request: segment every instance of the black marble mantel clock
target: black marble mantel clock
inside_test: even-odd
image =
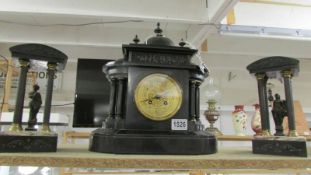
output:
[[[159,26],[155,30],[156,36],[150,38],[143,44],[139,44],[139,40],[137,37],[133,40],[135,43],[122,46],[124,58],[107,64],[103,69],[111,83],[110,109],[110,113],[103,124],[103,128],[98,129],[92,132],[90,140],[90,151],[110,153],[143,154],[211,154],[217,152],[217,144],[215,136],[202,130],[203,126],[200,121],[199,95],[199,86],[208,75],[208,71],[201,71],[199,66],[191,63],[191,58],[196,54],[197,50],[191,49],[185,46],[185,42],[181,41],[178,46],[174,46],[173,42],[162,35],[162,31]]]

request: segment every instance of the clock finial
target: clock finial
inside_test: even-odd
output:
[[[133,40],[135,44],[138,44],[140,42],[140,38],[139,40],[138,35],[135,35],[135,38]]]
[[[185,43],[182,37],[180,43],[179,41],[179,46],[184,47],[186,45],[186,41]]]
[[[160,28],[160,24],[158,21],[157,26],[158,27],[154,30],[154,34],[155,32],[157,36],[162,36],[162,32],[164,31]]]
[[[147,39],[146,44],[149,45],[166,46],[174,46],[174,45],[173,41],[163,35],[162,34],[163,30],[160,28],[160,24],[158,21],[157,26],[154,30],[154,32],[156,35],[151,37]]]

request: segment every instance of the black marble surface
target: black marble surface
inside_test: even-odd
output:
[[[44,61],[58,64],[58,70],[62,70],[64,69],[67,62],[68,57],[62,52],[52,47],[46,45],[40,44],[22,44],[11,47],[10,49],[12,56],[12,57],[26,59]]]
[[[256,154],[279,155],[286,156],[307,157],[307,151],[306,140],[305,138],[295,137],[287,137],[283,136],[285,137],[266,137],[256,138],[252,140],[252,145],[253,153]]]
[[[91,151],[108,153],[125,154],[159,154],[163,155],[167,154],[186,155],[212,154],[217,152],[217,142],[215,136],[204,131],[190,132],[162,131],[123,130],[96,129],[91,135],[91,139],[89,149]]]
[[[56,134],[45,135],[43,134],[38,134],[37,132],[33,132],[13,133],[9,133],[1,132],[0,135],[0,152],[13,152],[11,153],[18,152],[56,152],[57,150],[57,138],[58,138]]]

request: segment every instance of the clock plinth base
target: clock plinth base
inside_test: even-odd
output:
[[[0,132],[0,153],[9,152],[15,153],[20,152],[56,152],[57,150],[57,141],[58,137],[56,133],[52,133],[44,134],[39,132],[29,131],[14,132],[10,131],[3,131],[5,132]]]
[[[253,153],[256,154],[278,155],[286,156],[307,157],[307,149],[306,138],[304,137],[295,137],[279,136],[281,137],[273,136],[256,136],[252,141]]]
[[[96,129],[91,135],[90,140],[90,144],[89,151],[108,153],[125,154],[152,154],[191,155],[208,154],[212,154],[217,152],[217,142],[215,136],[202,131],[192,132],[163,131],[153,131],[131,130],[123,130],[101,129]]]

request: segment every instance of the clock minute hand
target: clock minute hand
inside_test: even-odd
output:
[[[164,96],[168,93],[169,93],[169,91],[165,91],[165,92],[160,93],[153,96],[154,97],[148,98],[146,99],[141,101],[141,102],[150,101],[148,100],[152,101],[152,99],[161,100],[163,97]]]
[[[146,99],[140,101],[143,102],[151,100],[151,98]]]
[[[162,95],[156,94],[152,99],[160,100],[162,97]]]
[[[151,104],[153,99],[159,100],[161,97],[156,95],[150,98],[147,98],[147,99],[140,101],[142,102],[146,102],[147,100],[149,104]]]

